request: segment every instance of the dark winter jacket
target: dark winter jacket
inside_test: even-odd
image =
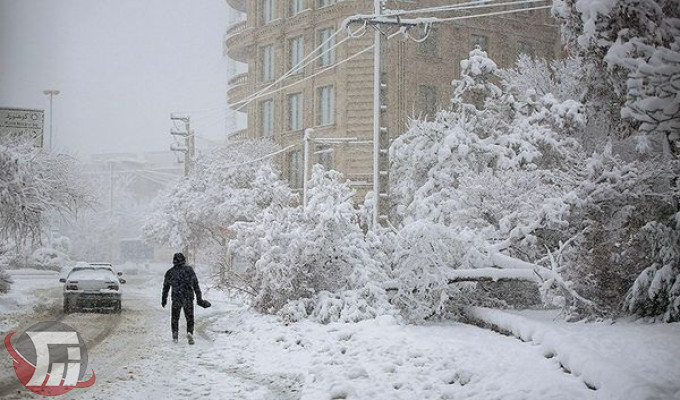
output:
[[[168,270],[165,275],[162,294],[162,305],[166,304],[168,292],[172,288],[171,298],[173,302],[194,302],[194,291],[198,300],[202,301],[202,295],[196,275],[192,267],[188,266],[183,260],[175,260],[173,267]]]

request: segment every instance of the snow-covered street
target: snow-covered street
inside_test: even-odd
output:
[[[0,177],[0,330],[5,350],[0,358],[0,399],[17,400],[56,396],[67,399],[381,400],[680,400],[680,0],[372,0],[59,0],[0,0]]]
[[[629,399],[680,399],[680,385],[667,377],[680,369],[680,324],[650,325],[602,324],[572,325],[567,328],[546,318],[545,312],[534,315],[535,324],[553,324],[551,334],[545,334],[529,322],[531,317],[521,316],[519,325],[535,335],[521,340],[469,325],[447,322],[419,326],[399,324],[395,317],[385,316],[355,324],[318,324],[308,321],[285,325],[277,317],[265,316],[231,302],[218,291],[207,289],[207,296],[214,306],[206,310],[197,308],[197,344],[190,347],[184,339],[175,345],[170,339],[169,310],[160,308],[160,290],[163,267],[158,266],[127,275],[123,315],[91,313],[59,314],[59,284],[43,282],[45,293],[51,293],[52,307],[40,305],[34,315],[6,314],[20,324],[18,331],[37,319],[58,318],[79,330],[88,342],[90,366],[96,373],[97,381],[92,388],[70,391],[69,398],[92,399],[204,398],[217,399],[515,399],[618,399],[619,386],[634,378],[638,389],[629,393]],[[38,398],[17,384],[7,354],[2,361],[2,393],[7,399]],[[581,374],[583,354],[597,352],[597,391]],[[560,343],[555,335],[568,334],[562,342],[571,346],[568,350],[556,349],[557,354],[550,354],[550,343]],[[596,334],[600,347],[588,348]],[[566,372],[562,365],[574,365],[572,373]],[[499,321],[519,324],[509,317]],[[634,348],[636,357],[625,357]],[[654,374],[655,370],[664,370],[668,374]]]

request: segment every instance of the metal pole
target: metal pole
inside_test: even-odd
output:
[[[50,100],[50,137],[49,139],[50,143],[49,147],[50,151],[52,151],[53,145],[53,95],[51,92],[49,96]]]
[[[309,159],[309,145],[311,138],[311,136],[314,130],[310,128],[305,130],[304,137],[304,158],[303,165],[304,163],[303,178],[303,209],[306,209],[307,201],[308,181]]]
[[[375,30],[374,43],[375,43],[374,52],[373,107],[373,203],[374,207],[373,214],[373,229],[377,229],[378,223],[380,189],[379,180],[379,161],[380,127],[381,123],[380,118],[380,94],[381,72],[381,33],[377,26]],[[374,13],[376,16],[381,14],[381,0],[374,0]]]
[[[58,90],[45,90],[44,89],[43,94],[48,95],[50,100],[50,118],[49,147],[50,152],[53,148],[53,95],[57,95],[61,92]]]
[[[114,218],[114,199],[113,201],[114,193],[114,184],[113,161],[109,161],[109,200],[110,205],[109,216],[109,222],[112,229],[111,232],[109,248],[109,262],[113,262],[114,255],[115,251],[114,249],[115,245],[115,239],[117,235],[114,235],[113,230]]]

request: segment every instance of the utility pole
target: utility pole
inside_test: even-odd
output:
[[[170,134],[174,136],[184,137],[185,141],[184,147],[178,147],[171,145],[170,147],[171,151],[180,152],[184,154],[184,176],[188,177],[193,170],[195,154],[195,146],[194,135],[190,125],[190,117],[188,114],[176,113],[171,113],[170,118],[172,122],[178,121],[184,123],[184,129],[179,129],[172,128]],[[185,256],[189,261],[190,251],[189,246],[186,244],[183,250]]]
[[[307,128],[304,133],[304,156],[303,185],[303,209],[306,213],[307,200],[308,186],[308,181],[310,154],[309,155],[310,150],[309,146],[312,139],[312,135],[315,131],[311,128]]]
[[[50,119],[49,142],[49,150],[51,151],[53,148],[53,96],[57,95],[61,92],[58,90],[44,90],[43,92],[44,94],[49,96],[50,106]]]
[[[184,125],[184,129],[171,129],[170,135],[184,137],[185,141],[184,147],[179,147],[171,146],[170,148],[172,151],[184,153],[184,177],[188,176],[192,171],[195,154],[194,135],[190,125],[190,116],[185,114],[177,113],[172,113],[170,117],[171,121],[181,121]]]
[[[382,33],[379,29],[375,29],[374,38],[374,66],[373,89],[373,208],[373,229],[377,228],[379,221],[379,217],[381,205],[380,178],[380,149],[381,117],[381,100],[380,96],[381,88],[381,75],[382,71],[381,64],[381,37]],[[382,0],[374,0],[374,15],[379,17],[382,13]]]
[[[389,133],[386,127],[382,125],[383,115],[387,110],[387,106],[383,100],[383,94],[387,86],[382,80],[383,67],[382,62],[382,38],[384,34],[380,27],[385,26],[395,26],[404,34],[410,29],[421,25],[425,25],[425,36],[422,40],[426,39],[429,32],[429,22],[424,22],[420,20],[396,18],[389,15],[384,16],[383,7],[384,0],[374,0],[374,16],[357,16],[348,18],[345,23],[345,27],[348,31],[348,26],[353,23],[361,23],[365,25],[370,25],[375,29],[374,40],[374,65],[373,88],[373,223],[373,229],[388,222],[389,180],[389,152],[390,140]]]
[[[109,223],[113,225],[114,217],[114,170],[113,161],[109,161],[109,207],[110,205],[109,214]],[[112,231],[111,233],[109,251],[109,262],[113,262],[114,255],[115,249],[115,238],[118,234],[114,235]],[[117,230],[117,223],[116,225],[116,232]]]

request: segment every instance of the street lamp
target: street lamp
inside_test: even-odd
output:
[[[57,95],[61,92],[58,90],[44,90],[43,92],[44,94],[49,96],[50,100],[50,122],[49,143],[49,149],[52,150],[53,144],[52,128],[53,100],[53,96]]]

